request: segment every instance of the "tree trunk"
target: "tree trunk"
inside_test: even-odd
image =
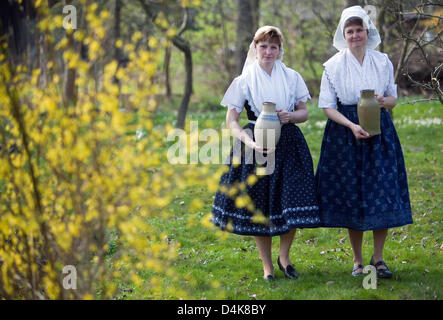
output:
[[[189,43],[184,39],[179,36],[175,36],[173,39],[173,44],[184,53],[185,59],[186,80],[185,84],[185,88],[180,107],[178,114],[176,127],[183,129],[185,124],[186,115],[190,99],[192,92],[192,55]]]
[[[385,25],[386,7],[385,0],[383,0],[380,5],[379,7],[379,11],[377,17],[377,28],[379,32],[381,40],[380,47],[379,45],[379,50],[384,53],[385,33]]]
[[[75,84],[76,74],[76,69],[74,68],[69,68],[67,61],[65,61],[64,82],[64,98],[65,106],[69,106],[71,104],[75,104],[76,102],[76,88]],[[68,40],[68,48],[74,49],[74,42],[73,33],[67,33],[66,36]]]
[[[359,5],[363,7],[364,5],[364,1],[354,0],[344,0],[344,4],[345,8],[347,8],[353,6]]]
[[[64,101],[65,107],[76,103],[76,88],[75,84],[76,74],[76,68],[69,68],[67,61],[65,61],[64,78]],[[73,32],[66,32],[66,37],[68,41],[67,47],[71,50],[75,51],[75,45],[74,41]],[[67,6],[73,1],[66,1]]]
[[[138,0],[139,3],[142,7],[146,15],[146,20],[144,28],[146,33],[146,35],[145,35],[147,39],[154,34],[154,25],[153,21],[155,18],[158,7],[156,10],[156,6],[155,3],[151,2],[150,1],[146,2],[143,0]],[[160,6],[166,11],[167,3],[168,2],[162,2]]]
[[[46,35],[41,35],[41,37],[39,32],[37,35],[38,39],[37,41],[38,45],[37,54],[39,65],[41,72],[39,80],[39,84],[40,88],[44,88],[46,87],[48,82],[47,57],[47,44]]]
[[[120,30],[121,12],[122,4],[121,0],[115,0],[114,24],[114,59],[118,61],[119,63],[122,58],[121,50],[122,49],[115,46],[115,42],[120,38]]]
[[[171,53],[172,48],[169,44],[165,49],[164,60],[164,70],[165,80],[166,96],[168,100],[171,100],[172,96],[170,80],[170,74],[169,69],[170,65]]]
[[[259,10],[259,0],[238,0],[238,9],[237,30],[236,55],[236,66],[237,74],[241,74],[250,44],[253,38],[254,34],[258,27]]]
[[[8,55],[11,60],[11,64],[15,66],[22,63],[26,64],[26,53],[30,51],[28,49],[29,31],[29,17],[25,15],[28,13],[26,6],[29,2],[20,3],[16,1],[0,1],[0,36],[4,36],[7,40],[8,46]]]
[[[116,46],[116,42],[120,39],[120,28],[121,16],[122,0],[115,0],[114,22],[113,35],[113,40],[114,40],[112,45],[114,50],[113,57],[116,62],[117,60],[118,67],[121,67],[123,56],[122,49]],[[126,106],[126,100],[125,102],[123,96],[121,93],[121,82],[114,74],[113,78],[113,82],[119,87],[119,93],[118,98],[119,102],[119,106],[125,108]]]
[[[23,2],[24,6],[24,10],[26,19],[24,21],[24,25],[27,31],[26,32],[26,63],[28,70],[28,72],[32,72],[33,68],[34,70],[33,63],[34,65],[35,56],[33,56],[33,49],[35,49],[34,44],[35,46],[34,40],[33,42],[34,36],[34,32],[35,28],[34,24],[35,20],[31,18],[30,9],[31,11],[31,5],[29,0]]]
[[[226,20],[228,19],[225,14],[223,8],[223,2],[222,0],[218,0],[217,4],[217,8],[219,13],[221,17],[222,30],[223,42],[223,64],[228,75],[229,75],[228,79],[230,79],[234,76],[234,72],[236,72],[233,67],[234,67],[230,61],[232,61],[229,46],[228,34],[226,28]]]

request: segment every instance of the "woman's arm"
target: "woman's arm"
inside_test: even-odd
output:
[[[290,111],[277,110],[278,115],[281,123],[283,124],[290,123],[302,123],[308,120],[308,112],[307,107],[305,102],[299,102],[299,103],[296,108],[296,111],[288,112]]]
[[[395,107],[397,100],[395,97],[391,96],[389,96],[385,97],[381,95],[375,94],[375,96],[377,100],[379,103],[380,107],[384,108],[388,110],[391,109],[391,110]]]
[[[348,119],[335,108],[337,103],[337,96],[334,88],[331,84],[324,70],[322,77],[320,93],[319,98],[319,105],[323,110],[324,114],[330,119],[335,122],[351,129],[356,139],[367,138],[371,136],[360,126],[354,123]]]
[[[380,107],[384,108],[388,110],[392,110],[395,106],[397,101],[397,85],[395,84],[394,75],[394,68],[392,63],[386,56],[386,58],[388,62],[389,81],[387,86],[384,91],[382,95],[380,95],[376,94],[375,96],[380,105]]]
[[[356,139],[366,139],[370,137],[371,137],[369,133],[364,130],[360,125],[354,123],[348,119],[342,114],[337,110],[333,108],[324,108],[323,111],[327,117],[333,121],[350,129],[351,129]]]
[[[232,134],[241,141],[247,146],[262,153],[270,153],[276,150],[274,146],[274,148],[264,149],[258,146],[254,140],[245,132],[238,122],[239,114],[235,109],[227,110],[226,118],[226,122],[227,126],[231,131]]]

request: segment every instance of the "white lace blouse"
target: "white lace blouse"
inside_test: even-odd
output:
[[[245,101],[247,101],[255,115],[258,117],[261,111],[263,102],[272,102],[276,104],[276,109],[291,111],[301,102],[306,102],[311,97],[304,81],[300,74],[294,70],[285,66],[280,60],[275,61],[271,76],[264,71],[256,61],[251,65],[239,76],[235,78],[227,90],[221,102],[221,105],[235,110],[239,113],[243,110]]]
[[[378,51],[371,49],[367,49],[362,66],[348,48],[340,51],[324,63],[325,69],[322,76],[319,100],[318,104],[319,108],[337,108],[337,96],[342,104],[348,105],[357,104],[360,98],[360,91],[366,89],[373,89],[375,93],[380,95],[397,97],[397,86],[394,82],[394,77],[393,66],[387,55]]]

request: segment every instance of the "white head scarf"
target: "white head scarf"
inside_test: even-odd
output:
[[[242,111],[245,97],[256,116],[260,114],[263,102],[272,102],[276,104],[276,109],[292,111],[294,107],[301,101],[305,102],[311,98],[308,90],[301,76],[294,70],[285,66],[282,61],[283,53],[283,43],[281,43],[280,50],[280,55],[274,63],[271,76],[260,67],[257,57],[254,40],[250,45],[247,57],[241,75],[234,79],[221,101],[221,105],[231,108],[235,108],[238,112]],[[281,32],[277,27],[269,26],[265,26],[258,29],[255,34],[254,38],[260,34],[270,29],[274,30],[283,38]]]
[[[243,73],[249,65],[253,64],[257,58],[257,52],[255,48],[255,43],[253,39],[250,45],[246,59],[243,67],[242,72]],[[263,26],[257,30],[254,36],[254,39],[260,34],[272,29],[273,30],[275,30],[280,36],[282,40],[283,36],[279,28],[272,26]],[[282,61],[284,53],[283,44],[283,42],[281,42],[280,51],[280,56],[278,60]]]
[[[344,9],[341,15],[340,21],[334,36],[333,45],[339,51],[343,49],[347,48],[347,44],[346,40],[344,36],[344,26],[347,20],[353,17],[357,17],[362,19],[363,25],[369,32],[367,44],[367,48],[374,49],[381,43],[381,39],[379,34],[374,24],[371,20],[369,16],[364,9],[360,6],[354,6]]]

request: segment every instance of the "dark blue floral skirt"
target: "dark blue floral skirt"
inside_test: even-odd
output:
[[[320,157],[315,178],[322,227],[342,227],[362,231],[383,229],[401,226],[413,223],[408,188],[406,171],[401,146],[391,118],[386,110],[381,108],[381,134],[365,139],[357,140],[350,129],[328,119],[323,138]],[[358,124],[357,105],[339,106],[338,110],[351,121]]]
[[[241,164],[234,164],[233,150],[231,149],[229,170],[221,176],[219,188],[216,194],[212,210],[212,222],[223,230],[242,235],[265,236],[274,236],[284,234],[295,228],[306,228],[317,227],[320,223],[314,184],[314,175],[312,159],[306,142],[300,129],[292,124],[286,124],[282,126],[280,139],[276,147],[274,164],[272,174],[255,176],[257,168],[268,166],[268,161],[264,166],[260,166],[262,160],[256,157],[255,152],[248,153],[244,150],[251,150],[241,143]],[[253,134],[254,124],[249,123],[243,128]]]

